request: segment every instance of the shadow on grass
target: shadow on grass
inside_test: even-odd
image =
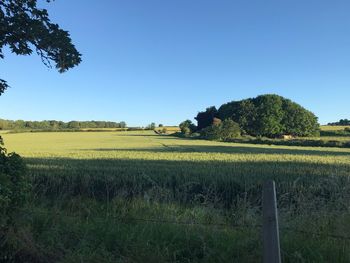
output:
[[[242,146],[237,146],[233,144],[227,146],[197,145],[169,145],[163,144],[159,147],[147,148],[104,148],[82,149],[82,151],[123,151],[146,152],[155,153],[168,152],[191,153],[199,152],[208,153],[249,154],[274,154],[278,155],[283,154],[297,155],[328,156],[350,156],[350,152],[333,150],[329,151],[316,149],[304,149],[268,147]]]
[[[148,160],[132,159],[106,159],[26,158],[29,169],[29,174],[37,196],[49,197],[55,200],[65,197],[83,196],[106,200],[117,196],[128,198],[141,197],[151,200],[171,202],[173,201],[188,204],[195,202],[219,205],[227,207],[237,204],[237,200],[242,198],[251,203],[260,204],[262,183],[268,179],[274,179],[277,184],[277,190],[280,197],[281,207],[285,207],[295,203],[306,205],[311,205],[310,209],[317,209],[325,203],[342,205],[344,200],[349,200],[350,190],[350,166],[343,164],[327,164],[300,162],[248,161],[243,162],[197,161]]]

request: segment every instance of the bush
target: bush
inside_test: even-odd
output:
[[[220,130],[219,126],[215,125],[212,125],[208,127],[201,130],[201,137],[202,137],[209,140],[220,140]]]
[[[1,215],[0,224],[0,230],[7,226],[13,222],[13,216],[16,211],[21,207],[25,200],[26,195],[28,191],[29,185],[25,177],[25,167],[24,163],[22,159],[18,154],[14,153],[7,154],[6,149],[2,146],[3,144],[0,136],[0,211]]]
[[[203,137],[210,140],[214,140],[229,141],[241,136],[241,130],[238,124],[230,119],[227,119],[222,122],[216,125],[214,124],[204,129],[202,129],[201,133],[202,137]]]
[[[193,133],[189,136],[192,138],[198,138],[202,135],[200,133],[196,132]]]
[[[219,126],[221,130],[220,134],[221,140],[226,141],[239,137],[240,137],[241,133],[241,130],[238,124],[232,120],[228,119],[226,120],[224,120]]]
[[[180,128],[182,134],[188,135],[194,132],[195,132],[197,127],[191,122],[193,121],[187,120],[183,121],[183,122],[179,124],[179,128]]]

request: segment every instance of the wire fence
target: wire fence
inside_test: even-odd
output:
[[[21,212],[28,215],[32,215],[39,214],[47,216],[54,216],[70,218],[77,219],[87,218],[91,219],[108,220],[113,220],[123,224],[131,224],[135,222],[139,222],[157,224],[169,224],[173,225],[196,226],[210,228],[217,228],[240,229],[257,229],[261,230],[264,226],[261,224],[250,224],[228,223],[211,223],[193,222],[174,220],[170,220],[155,218],[125,217],[106,215],[105,217],[94,215],[92,216],[72,215],[65,214],[58,212],[30,211],[26,210],[22,210]],[[285,226],[280,226],[279,229],[281,231],[297,233],[311,237],[320,237],[331,238],[341,240],[350,241],[350,236],[341,235],[318,232],[303,230]]]

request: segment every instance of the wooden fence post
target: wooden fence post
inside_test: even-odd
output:
[[[263,214],[263,263],[281,263],[280,247],[279,236],[279,231],[277,209],[276,193],[275,186],[275,181],[270,180],[265,182],[263,186],[262,202]]]

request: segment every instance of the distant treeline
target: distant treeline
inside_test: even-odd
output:
[[[348,119],[340,119],[338,122],[328,123],[328,125],[333,126],[350,126],[350,120]]]
[[[15,120],[17,121],[0,119],[0,130],[20,130],[29,129],[33,130],[37,129],[44,130],[54,130],[75,129],[98,128],[126,128],[126,123],[122,121],[122,122],[97,121],[73,121],[67,122],[52,120],[37,121],[33,121]]]

